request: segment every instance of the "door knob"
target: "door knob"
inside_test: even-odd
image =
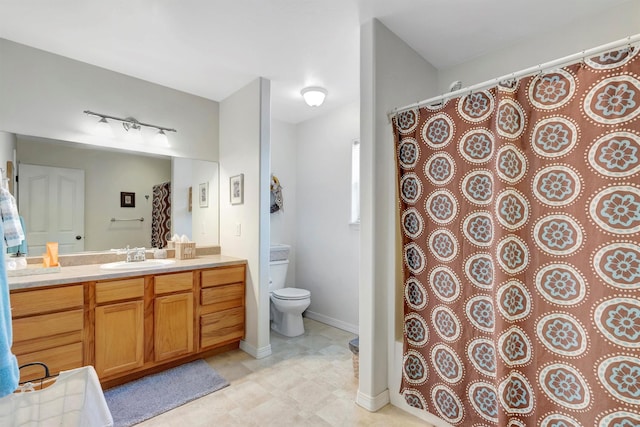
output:
[[[76,235],[75,238],[77,240],[81,240],[82,238],[82,236],[78,235]]]

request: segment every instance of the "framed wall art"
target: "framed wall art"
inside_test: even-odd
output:
[[[243,181],[244,175],[240,174],[235,176],[230,177],[230,201],[232,205],[243,204],[244,192],[243,185]]]
[[[134,208],[135,206],[135,193],[131,192],[121,192],[120,195],[120,199],[121,207]]]
[[[209,195],[209,182],[207,182],[199,184],[199,197],[198,195],[199,201],[199,207],[203,208],[208,207]]]

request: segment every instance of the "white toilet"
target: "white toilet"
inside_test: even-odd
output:
[[[271,321],[271,328],[279,334],[289,337],[301,336],[304,332],[304,328],[302,314],[310,305],[310,291],[302,289],[290,287],[285,287],[285,280],[289,262],[288,259],[289,245],[274,245],[271,247],[270,268],[270,279],[269,288],[271,303],[270,307]]]

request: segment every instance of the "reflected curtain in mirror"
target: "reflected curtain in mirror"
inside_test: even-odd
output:
[[[153,186],[153,193],[152,220],[152,227],[151,246],[157,248],[165,248],[171,232],[171,219],[170,215],[171,209],[171,182],[166,182]]]

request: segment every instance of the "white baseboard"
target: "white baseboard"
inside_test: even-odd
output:
[[[417,408],[409,406],[401,395],[398,393],[394,396],[392,396],[390,403],[395,406],[404,411],[428,423],[430,423],[424,427],[452,427],[450,424],[433,414]]]
[[[359,334],[359,329],[357,325],[350,324],[324,315],[307,310],[304,312],[304,316],[317,321],[357,335]]]
[[[271,345],[265,346],[259,349],[243,340],[240,340],[240,349],[253,357],[257,359],[261,359],[269,356],[272,354]]]
[[[370,396],[362,393],[359,389],[357,393],[356,402],[358,405],[371,412],[375,412],[387,405],[390,401],[389,390],[387,389],[381,393],[376,396]]]

